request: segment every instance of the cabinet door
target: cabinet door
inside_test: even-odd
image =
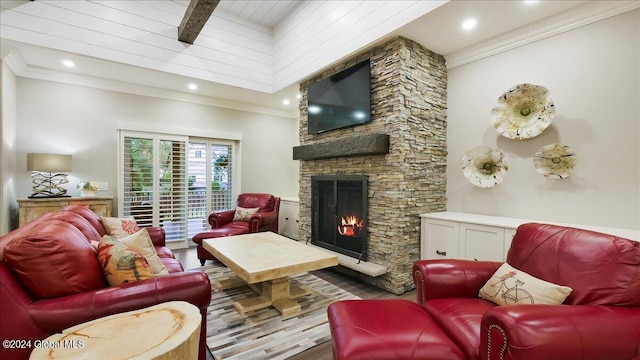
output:
[[[281,203],[279,214],[279,222],[278,226],[279,230],[279,234],[286,236],[293,239],[298,239],[298,219],[299,205],[297,202],[283,201]]]
[[[289,202],[285,201],[281,201],[279,212],[278,222],[278,233],[282,235],[287,236],[286,235],[288,228],[288,221],[289,215],[291,210],[290,209],[291,207]]]
[[[508,255],[508,250],[510,249],[513,238],[515,235],[517,229],[509,228],[505,228],[504,243],[504,259],[502,260],[506,260],[506,256]]]
[[[289,233],[290,237],[296,240],[299,240],[299,203],[292,203],[290,209],[290,220]]]
[[[469,260],[479,260],[504,261],[504,228],[498,227],[470,224],[460,223],[460,246],[461,258]]]
[[[436,259],[459,258],[459,223],[455,222],[430,219],[423,218],[421,222],[421,259]]]

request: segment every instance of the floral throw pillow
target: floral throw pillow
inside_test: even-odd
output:
[[[104,227],[107,234],[112,236],[118,239],[131,235],[139,231],[140,229],[137,224],[135,219],[132,217],[123,218],[107,217],[101,217],[102,222]]]
[[[500,305],[529,304],[538,304],[557,305],[562,304],[572,291],[570,287],[559,285],[542,280],[512,267],[508,264],[504,262],[479,292],[479,296],[484,299]]]
[[[248,221],[251,217],[253,215],[257,213],[259,209],[259,207],[253,208],[245,208],[237,206],[235,212],[234,216],[233,221]]]
[[[143,255],[150,267],[153,275],[164,275],[168,274],[168,271],[158,256],[147,230],[144,228],[133,234],[120,239],[118,240],[128,247]]]
[[[116,239],[109,235],[104,235],[99,243],[98,250],[98,260],[102,268],[104,274],[110,286],[116,286],[125,283],[129,283],[152,278],[151,268],[143,256],[139,253],[129,248]]]

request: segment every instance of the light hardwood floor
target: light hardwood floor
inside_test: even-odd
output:
[[[363,299],[403,299],[416,300],[416,291],[412,290],[401,295],[396,295],[361,281],[355,278],[331,269],[325,269],[311,272],[315,275],[337,286],[358,296]],[[306,360],[310,359],[319,360],[329,360],[333,359],[332,350],[332,343],[329,341],[314,347],[290,358],[290,360]],[[181,249],[173,251],[176,257],[183,265],[184,269],[191,269],[201,267],[194,247],[187,249]]]

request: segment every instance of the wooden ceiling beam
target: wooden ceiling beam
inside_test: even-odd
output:
[[[220,0],[191,0],[189,5],[178,29],[178,40],[186,43],[193,44],[193,43],[218,4]]]

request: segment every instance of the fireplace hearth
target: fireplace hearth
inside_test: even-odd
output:
[[[367,223],[368,208],[367,203],[367,175],[325,175],[323,176],[312,176],[311,182],[312,188],[312,232],[311,243],[318,246],[361,260],[366,260],[367,240],[368,240]]]

